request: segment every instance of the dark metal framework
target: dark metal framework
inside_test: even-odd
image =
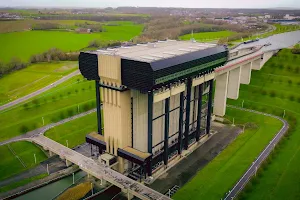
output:
[[[168,97],[165,101],[165,112],[162,114],[152,119],[152,122],[148,121],[152,126],[154,121],[164,117],[164,140],[152,146],[152,150],[159,145],[164,144],[163,148],[159,152],[154,154],[152,158],[152,169],[154,170],[163,164],[167,165],[169,160],[175,155],[181,154],[183,146],[186,149],[188,149],[190,145],[201,139],[210,129],[210,125],[212,102],[212,95],[213,79],[198,86],[194,87],[194,95],[189,96],[189,92],[191,95],[191,81],[187,80],[187,86],[190,85],[190,89],[187,88],[186,95],[185,97],[184,92],[180,93],[180,101],[179,106],[174,108],[170,110],[170,100]],[[169,133],[169,114],[179,109],[179,127],[177,132],[173,133]],[[192,103],[193,105],[193,114],[197,108],[197,116],[190,117]],[[170,139],[177,135],[179,136],[174,141],[174,143],[168,144]],[[204,89],[208,90],[208,92],[204,93]],[[151,137],[151,144],[152,142],[152,135]]]
[[[97,116],[97,120],[98,134],[103,135],[102,130],[102,123],[101,108],[101,98],[100,89],[99,82],[97,81],[95,81],[96,98]]]

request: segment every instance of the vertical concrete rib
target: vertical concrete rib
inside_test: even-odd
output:
[[[153,91],[149,91],[151,92],[148,92],[148,154],[149,152],[152,156],[152,150],[153,144],[152,140],[153,138],[152,133],[153,129],[152,125],[153,127]],[[148,171],[148,175],[151,176],[152,174],[152,161],[149,162]]]
[[[230,71],[229,70],[228,87],[227,94],[227,98],[234,99],[238,99],[239,94],[240,82],[241,71],[241,67],[237,67],[239,68],[234,69]]]
[[[216,77],[216,83],[214,101],[214,108],[213,113],[218,116],[223,116],[225,115],[226,107],[227,94],[228,80],[228,72],[225,73],[217,76]]]
[[[179,121],[179,128],[178,133],[179,131],[178,138],[178,150],[179,154],[181,154],[182,148],[182,140],[183,136],[182,138],[183,132],[183,118],[184,102],[184,92],[181,92],[180,95],[180,100]]]
[[[241,67],[241,77],[240,82],[243,84],[250,84],[251,76],[251,67],[252,63],[251,62],[246,64],[242,66]]]
[[[169,112],[170,98],[167,98],[165,101],[165,122],[164,127],[165,125],[164,136],[164,164],[167,165],[168,163],[168,146],[169,130]]]

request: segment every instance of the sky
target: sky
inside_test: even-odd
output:
[[[296,8],[300,9],[300,0],[0,0],[0,7],[13,7],[17,6],[40,7],[96,7],[100,8],[107,7],[131,6],[148,7],[175,7],[198,8],[270,8],[283,7]]]

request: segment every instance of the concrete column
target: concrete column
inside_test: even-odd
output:
[[[214,108],[213,113],[218,116],[223,116],[225,115],[226,107],[227,94],[228,80],[228,72],[225,73],[217,76],[216,77],[216,83],[214,101]]]
[[[261,64],[261,58],[258,59],[253,61],[252,62],[252,69],[256,70],[260,70],[262,66],[261,66],[260,62]]]
[[[260,63],[260,68],[262,68],[265,63],[273,56],[274,52],[272,51],[268,51],[270,52],[266,52],[263,54],[263,58]]]
[[[241,67],[237,67],[239,68],[234,69],[230,71],[229,70],[228,86],[227,97],[231,99],[238,99],[239,93],[240,83],[241,71]]]
[[[251,62],[242,66],[241,67],[241,75],[240,82],[243,84],[250,84],[251,76]]]
[[[52,151],[49,151],[49,155],[51,158],[54,154]]]
[[[66,166],[69,167],[72,163],[66,159]]]

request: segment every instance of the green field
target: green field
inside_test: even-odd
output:
[[[262,34],[254,34],[254,35],[247,38],[244,38],[243,41],[256,39],[257,38],[265,38],[273,35],[282,33],[286,32],[297,31],[295,30],[300,30],[300,27],[296,25],[288,25],[274,24],[274,25],[276,28],[276,30],[266,33]],[[242,39],[234,41],[235,42],[242,42]]]
[[[240,89],[240,97],[237,101],[229,100],[230,104],[240,105],[243,100],[245,101],[244,106],[250,108],[282,116],[285,110],[285,117],[289,120],[290,126],[295,128],[284,141],[279,148],[278,152],[273,156],[271,161],[267,166],[262,173],[246,190],[240,197],[240,199],[248,199],[259,200],[270,199],[274,200],[289,199],[300,199],[300,186],[299,181],[300,173],[299,169],[300,159],[300,126],[299,122],[300,116],[300,96],[299,92],[300,84],[300,55],[291,54],[289,49],[285,49],[280,52],[278,56],[273,57],[260,71],[253,71],[250,85],[243,85]],[[291,120],[297,117],[297,121]]]
[[[1,159],[0,166],[0,180],[2,180],[12,176],[26,170],[31,168],[37,165],[41,162],[47,159],[47,156],[38,147],[33,144],[29,142],[25,142],[21,141],[23,142],[18,142],[12,143],[8,146],[9,145],[0,146],[0,155]],[[19,161],[10,149],[12,149],[15,153],[20,159]],[[36,165],[34,159],[34,154],[36,154],[37,161]],[[23,162],[24,166],[20,163]]]
[[[216,32],[209,32],[193,33],[193,37],[192,34],[188,34],[178,37],[182,40],[191,40],[189,39],[193,38],[198,41],[207,41],[220,40],[218,39],[228,37],[230,36],[234,34],[235,34],[235,32],[227,31],[220,31]]]
[[[17,188],[21,186],[23,186],[34,181],[47,177],[49,175],[46,173],[44,174],[42,174],[28,178],[22,180],[5,186],[1,187],[0,188],[0,193],[9,191],[13,189]]]
[[[97,124],[96,113],[93,113],[88,115],[71,121],[56,127],[54,127],[46,132],[45,135],[46,136],[55,141],[56,141],[61,144],[66,146],[66,140],[68,140],[68,148],[72,148],[85,142],[85,137],[87,134],[97,130]]]
[[[5,77],[0,78],[0,105],[4,104],[33,92],[46,86],[68,74],[79,68],[78,67],[77,62],[61,62],[57,63],[44,63],[34,64],[30,66],[12,73],[4,76]]]
[[[105,32],[88,34],[82,34],[73,32],[53,31],[28,31],[22,32],[4,33],[0,34],[0,61],[4,62],[8,62],[14,57],[20,58],[23,61],[28,61],[31,55],[32,55],[44,52],[51,48],[55,47],[64,51],[77,51],[83,48],[88,46],[89,42],[93,40],[101,40],[105,41],[110,40],[126,41],[140,34],[144,26],[126,22],[117,26],[112,26],[104,25]]]
[[[23,20],[5,21],[1,21],[0,19],[0,33],[17,32],[23,31],[27,31],[31,29],[33,25],[44,23],[52,23],[61,25],[63,27],[67,26],[67,28],[74,28],[78,27],[74,25],[77,23],[81,23],[82,24],[86,22],[90,24],[92,24],[101,23],[99,22],[92,21],[86,20],[41,20],[25,19],[27,20]]]
[[[225,193],[229,191],[232,187],[239,179],[259,154],[279,130],[283,124],[278,120],[273,118],[238,110],[230,108],[227,108],[226,118],[232,121],[234,117],[236,125],[245,125],[245,132],[240,134],[234,141],[205,167],[200,171],[171,198],[176,200],[187,199],[220,199],[224,197]]]
[[[95,93],[94,82],[84,80],[82,76],[78,75],[56,87],[51,89],[28,101],[19,105],[0,112],[0,141],[2,141],[35,129],[39,127],[43,126],[43,118],[44,120],[44,125],[61,120],[70,116],[72,116],[90,109],[95,108]]]

